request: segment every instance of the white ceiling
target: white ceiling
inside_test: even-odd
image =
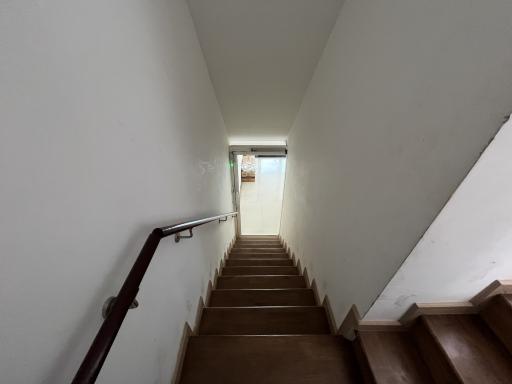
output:
[[[285,139],[291,127],[305,91],[342,5],[343,0],[188,0],[191,12],[231,140],[242,139]]]

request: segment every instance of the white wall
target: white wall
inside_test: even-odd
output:
[[[187,218],[231,211],[227,136],[186,3],[182,0],[100,0],[77,1],[49,0],[45,1],[5,1],[0,4],[0,298],[0,362],[1,382],[10,384],[69,383],[101,322],[100,308],[107,297],[117,292],[151,228]],[[100,375],[98,383],[169,383],[185,321],[193,322],[199,298],[234,233],[232,220],[222,225],[214,223],[197,230],[193,240],[175,244],[172,238],[163,241],[141,286],[138,309],[130,311]]]
[[[352,303],[365,313],[477,159],[480,152],[498,129],[505,114],[512,109],[512,50],[508,49],[512,40],[512,2],[505,0],[470,2],[462,0],[347,0],[316,70],[289,138],[289,153],[281,234],[318,283],[320,293],[329,295],[338,323],[342,320]]]
[[[415,302],[434,302],[467,301],[493,281],[497,279],[512,279],[512,273],[512,127],[511,120],[501,130],[443,209],[417,245],[366,315],[368,320],[397,320]]]
[[[282,206],[286,162],[286,158],[256,158],[256,176],[254,182],[242,182],[240,194],[241,230],[241,235],[275,235],[279,234]]]

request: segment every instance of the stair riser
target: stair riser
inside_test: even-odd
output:
[[[288,258],[288,255],[284,253],[232,253],[229,255],[229,259],[264,259],[275,258],[279,259]]]
[[[431,384],[434,382],[409,333],[402,330],[394,331],[388,330],[386,331],[359,331],[354,346],[354,351],[357,357],[365,383],[374,384],[397,383]]]
[[[359,383],[355,362],[352,356],[350,343],[341,337],[325,335],[314,335],[312,336],[277,336],[269,337],[247,336],[192,336],[189,342],[183,367],[180,384],[308,384]]]
[[[209,305],[211,307],[244,307],[267,306],[312,306],[316,305],[313,291],[309,289],[292,289],[288,290],[213,290]]]
[[[199,331],[199,335],[260,335],[329,334],[330,331],[325,311],[322,307],[290,307],[286,308],[205,308],[203,314]]]
[[[290,259],[228,259],[225,263],[226,266],[293,266],[293,261]]]
[[[237,242],[233,248],[233,249],[237,249],[256,248],[283,248],[281,244],[275,243],[277,244],[266,244],[268,243],[257,244],[253,243],[249,244],[238,244]]]
[[[265,289],[288,288],[306,288],[306,283],[303,276],[218,276],[216,288],[219,289]]]
[[[238,253],[242,254],[251,253],[286,253],[286,250],[283,248],[233,248],[230,253]]]
[[[489,327],[505,346],[511,354],[512,352],[512,308],[511,295],[497,295],[490,300],[480,313],[481,316]]]
[[[298,275],[299,273],[298,268],[291,266],[292,267],[282,266],[275,267],[269,266],[253,266],[251,267],[224,267],[221,272],[222,275],[260,275]]]

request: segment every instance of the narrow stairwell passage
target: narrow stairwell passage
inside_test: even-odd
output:
[[[260,384],[265,383],[296,384],[359,383],[357,365],[350,342],[339,336],[332,335],[324,308],[317,304],[312,290],[307,287],[305,278],[294,264],[276,236],[245,236],[238,239],[218,277],[215,287],[203,313],[197,335],[190,338],[182,370],[181,384],[213,383],[218,384]]]

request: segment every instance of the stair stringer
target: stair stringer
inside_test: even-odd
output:
[[[180,346],[178,350],[175,367],[171,381],[171,384],[179,384],[183,365],[190,337],[196,335],[198,331],[201,319],[206,303],[208,303],[210,299],[212,290],[215,288],[220,271],[224,265],[226,260],[236,241],[236,235],[229,244],[227,249],[219,261],[219,266],[215,268],[213,279],[208,280],[206,294],[205,292],[204,299],[202,294],[199,298],[196,310],[196,314],[193,325],[189,324],[189,321],[185,322],[180,342]]]
[[[308,271],[306,267],[303,268],[300,260],[290,248],[283,239],[279,236],[280,240],[290,256],[293,261],[294,266],[296,266],[305,278],[307,288],[312,289],[315,299],[316,304],[325,308],[330,330],[333,335],[339,334],[336,327],[336,323],[330,302],[327,293],[321,300],[318,290],[317,284],[315,279],[310,279]]]

